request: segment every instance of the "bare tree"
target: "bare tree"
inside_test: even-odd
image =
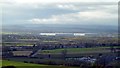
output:
[[[62,56],[65,61],[65,59],[67,54],[67,50],[66,47],[63,51],[62,49]]]

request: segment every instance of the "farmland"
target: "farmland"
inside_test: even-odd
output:
[[[103,52],[101,53],[106,52],[110,52],[110,47],[95,47],[93,48],[67,48],[61,49],[47,50],[43,50],[39,53],[60,53],[64,50],[67,50],[68,53],[88,53],[91,52],[91,53],[95,52],[93,53],[98,52]]]
[[[21,66],[19,64],[20,64],[23,66],[29,66],[29,63],[31,67],[32,66],[47,68],[46,66],[48,66],[48,68],[64,68],[65,65],[65,68],[71,68],[71,66],[75,67],[79,67],[83,66],[87,64],[87,66],[94,66],[92,65],[98,63],[101,65],[105,65],[107,66],[111,64],[109,63],[114,63],[113,59],[114,61],[118,60],[115,58],[119,58],[118,54],[117,54],[119,50],[118,38],[116,37],[108,37],[102,36],[97,37],[83,36],[63,36],[58,35],[56,36],[49,36],[35,35],[29,34],[31,35],[26,34],[22,35],[8,34],[4,34],[2,38],[3,39],[2,42],[3,42],[2,45],[3,50],[2,51],[2,56],[4,60],[3,63],[4,63],[3,66],[7,65],[7,63],[10,64],[9,62],[14,63],[16,67],[17,66]],[[18,64],[15,64],[17,63],[18,61]],[[105,63],[105,64],[103,63],[104,61]],[[7,61],[8,60],[10,61]]]

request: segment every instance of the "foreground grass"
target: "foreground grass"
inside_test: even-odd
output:
[[[20,62],[12,61],[2,60],[2,66],[15,66],[17,68],[28,68],[26,67],[31,68],[77,68],[75,67],[70,67],[60,66],[48,65],[37,64],[27,63]]]
[[[2,66],[47,66],[45,65],[33,64],[20,62],[12,61],[3,60],[2,62]]]

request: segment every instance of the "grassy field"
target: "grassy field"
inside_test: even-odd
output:
[[[11,61],[3,60],[2,62],[2,66],[15,66],[17,68],[28,68],[26,67],[31,68],[77,68],[75,67],[71,67],[59,66],[47,65],[37,64],[25,63],[21,62]]]
[[[60,49],[47,50],[43,50],[39,52],[39,53],[43,54],[41,53],[46,54],[51,54],[60,53],[64,50],[66,50],[68,54],[69,53],[107,53],[111,52],[111,47],[96,47],[92,48],[67,48],[65,49],[66,48],[62,49],[64,48]],[[120,46],[116,47],[113,48],[120,48]]]
[[[109,48],[111,47],[96,47],[94,48],[66,48],[68,54],[69,53],[73,53],[78,52],[76,53],[80,52],[79,53],[92,52],[96,52],[101,51],[99,52],[105,51],[109,52],[111,50]],[[41,53],[60,53],[64,50],[66,49],[55,49],[53,50],[43,50],[39,52]]]

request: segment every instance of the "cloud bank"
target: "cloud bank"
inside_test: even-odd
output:
[[[26,0],[2,0],[1,3],[2,3],[1,5],[3,9],[2,16],[3,14],[3,20],[4,24],[37,24],[87,24],[110,25],[116,25],[118,24],[117,20],[118,14],[117,4],[118,0],[91,0],[89,3],[89,0],[56,0],[28,0],[30,1]]]

